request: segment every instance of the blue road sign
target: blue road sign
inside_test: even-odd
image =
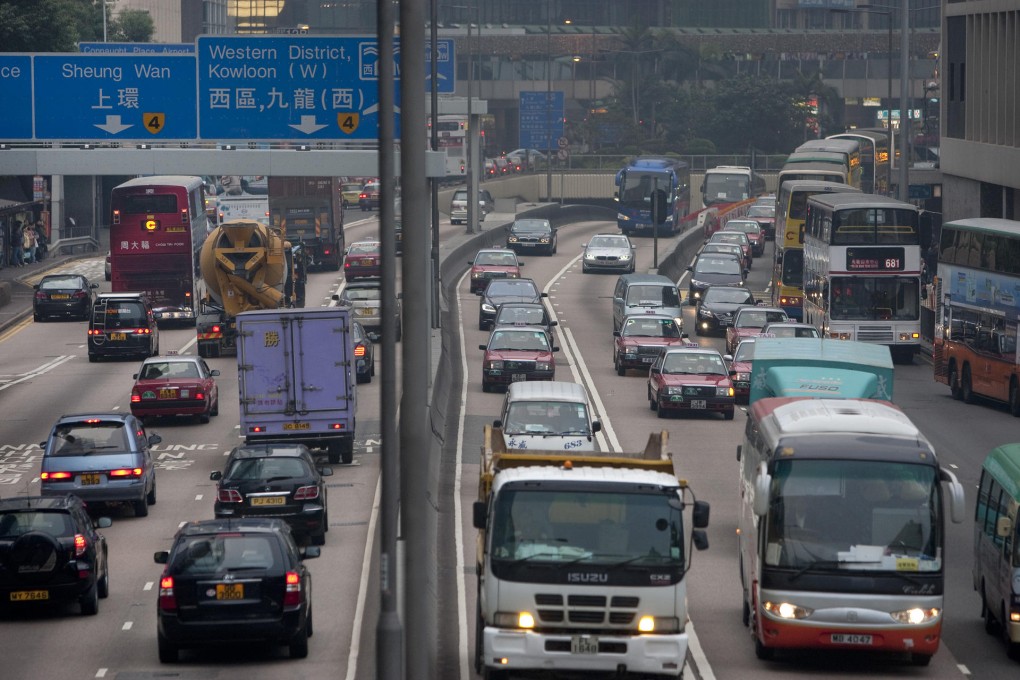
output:
[[[564,93],[560,91],[525,91],[520,93],[519,120],[519,145],[523,148],[531,148],[547,151],[558,149],[557,140],[564,135]]]
[[[197,135],[195,92],[195,58],[187,55],[101,55],[58,54],[33,56],[34,75],[35,138],[54,140],[101,140],[105,139],[150,141],[161,140],[195,139]]]
[[[436,64],[438,89],[437,94],[453,94],[455,90],[455,47],[453,39],[439,39],[436,46],[437,56]],[[425,92],[431,92],[430,84],[431,76],[431,42],[427,41],[425,45],[425,75],[426,81]]]
[[[80,53],[91,54],[195,54],[195,43],[131,43],[109,42],[82,42],[78,44]]]
[[[270,139],[307,140],[373,139],[378,137],[379,121],[378,80],[379,48],[375,37],[270,36],[266,37],[201,36],[197,39],[199,136],[203,139],[227,140]],[[399,80],[399,46],[395,45],[395,79]],[[399,87],[395,87],[395,103],[399,113]],[[395,135],[400,135],[398,114],[395,121]]]
[[[28,139],[32,137],[32,112],[30,104],[31,100],[32,76],[30,55],[0,55],[0,89],[5,101],[4,112],[0,119],[0,139]]]

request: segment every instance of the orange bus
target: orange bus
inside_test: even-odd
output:
[[[971,218],[943,224],[938,248],[938,275],[933,282],[937,306],[933,353],[934,380],[949,386],[953,397],[969,404],[984,398],[1006,403],[1012,415],[1020,418],[1020,357],[1017,350],[1017,338],[1020,327],[1020,222],[995,218]]]

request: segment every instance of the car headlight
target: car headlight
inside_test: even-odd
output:
[[[632,255],[630,252],[625,253],[620,255],[620,259],[626,261],[631,259]]]
[[[543,236],[540,240],[541,243],[546,244],[550,243],[551,239],[547,236]]]
[[[503,370],[503,360],[491,360],[485,363],[485,370]]]
[[[617,220],[620,221],[629,221],[630,217],[622,213],[618,213],[617,216]]]
[[[508,273],[506,278],[510,278],[514,279],[519,278],[519,273]]]
[[[637,355],[637,349],[632,347],[627,347],[623,349],[623,353],[625,356],[632,357]]]
[[[683,391],[683,388],[678,386],[672,386],[666,388],[666,394],[671,396],[676,395],[682,395]]]
[[[473,272],[471,276],[472,276],[473,279],[483,278],[484,277],[484,273],[480,272]]]
[[[702,281],[691,278],[690,285],[696,288],[705,288],[708,284]]]
[[[698,311],[698,316],[702,318],[710,319],[715,318],[715,314],[709,309],[702,306]]]
[[[540,362],[536,362],[536,370],[541,371],[546,371],[551,370],[552,366],[552,362],[544,362],[538,361]]]
[[[930,623],[936,621],[940,615],[940,609],[936,608],[923,609],[921,608],[913,608],[906,610],[889,613],[896,622],[904,624],[920,625]]]
[[[519,240],[516,236],[512,235],[508,237],[508,243],[515,243]]]
[[[493,314],[495,313],[495,306],[490,303],[482,303],[481,308],[483,312]]]
[[[734,396],[734,391],[732,387],[716,387],[716,397],[730,397]]]
[[[813,613],[812,609],[785,602],[777,603],[766,601],[762,606],[764,610],[777,617],[785,619],[803,619],[808,617]]]
[[[734,376],[737,381],[750,381],[750,372],[737,372]]]
[[[584,255],[584,259],[589,261],[597,259],[595,258],[597,257],[593,254],[589,253],[586,252]]]

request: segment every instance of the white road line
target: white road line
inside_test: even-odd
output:
[[[195,498],[196,501],[201,501],[203,498],[203,494],[197,494]]]
[[[143,591],[150,591],[154,586],[154,582],[150,581],[145,583],[143,587]]]
[[[360,647],[361,630],[367,596],[369,576],[376,532],[376,526],[381,503],[381,475],[377,485],[368,527],[368,540],[362,565],[361,577],[353,622],[353,629],[346,680],[354,680],[356,676]]]
[[[958,664],[957,666],[961,673],[966,676],[970,676],[971,674],[968,667],[966,665],[962,664]]]
[[[461,667],[460,676],[461,680],[472,680],[473,676],[469,651],[471,647],[467,639],[468,624],[466,599],[465,568],[463,553],[464,549],[464,539],[462,525],[460,490],[461,486],[465,421],[465,409],[461,407],[458,418],[455,463],[454,497],[455,539],[457,598],[457,612],[458,630],[465,632],[460,645]],[[468,370],[463,319],[463,306],[459,301],[457,306],[462,376],[460,404],[467,404],[467,382]],[[455,289],[458,293],[468,272],[465,272]]]
[[[75,355],[61,355],[22,375],[15,379],[0,385],[0,391],[4,390],[10,387],[35,378],[73,359]]]
[[[184,526],[187,522],[188,521],[183,521],[179,523],[178,528],[180,528]]]
[[[105,677],[108,670],[107,668],[99,668],[94,677],[98,678],[102,678]]]
[[[122,630],[126,631],[131,629],[133,625],[133,621],[126,621],[122,626]]]

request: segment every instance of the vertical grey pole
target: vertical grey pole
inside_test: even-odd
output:
[[[546,109],[546,147],[547,181],[546,202],[552,202],[552,106],[552,58],[551,23],[553,2],[550,0],[547,6],[547,86]]]
[[[892,116],[893,82],[893,27],[892,29],[893,20],[892,11],[886,13],[888,29],[888,48],[887,57],[888,79],[887,112],[888,134],[889,139],[888,146],[889,157],[886,166],[886,195],[892,195],[892,169],[895,156]]]
[[[433,330],[440,328],[440,288],[439,231],[439,214],[438,195],[440,178],[433,178],[430,183],[431,215],[431,262],[432,270],[431,321]],[[430,0],[430,45],[431,49],[430,76],[431,87],[430,98],[431,124],[430,147],[432,151],[438,151],[438,71],[437,67],[438,57],[438,0]]]
[[[400,451],[397,438],[396,404],[396,266],[394,236],[394,186],[396,171],[394,157],[394,24],[392,2],[378,2],[377,9],[379,123],[378,158],[380,185],[380,232],[382,263],[381,292],[382,340],[380,407],[381,421],[381,487],[379,579],[380,597],[380,612],[376,630],[376,661],[378,678],[385,680],[403,680],[403,629],[398,610],[398,580],[400,576],[397,552],[397,533],[399,513],[400,469],[398,458]],[[407,205],[403,211],[409,221],[403,226],[406,237],[417,230],[413,227],[415,211]],[[405,152],[411,151],[411,144],[405,144]],[[413,254],[409,242],[405,248]],[[415,306],[408,300],[408,307]]]
[[[651,202],[651,213],[653,237],[653,267],[658,269],[658,242],[659,222],[660,216],[658,215],[657,202],[658,177],[653,177],[653,183],[652,192],[650,196]]]
[[[470,234],[476,233],[476,224],[478,208],[478,188],[475,182],[475,175],[472,171],[475,154],[475,129],[476,121],[473,112],[473,83],[474,79],[473,70],[472,21],[471,5],[469,4],[467,13],[468,19],[467,38],[468,38],[466,46],[468,50],[467,59],[468,70],[467,75],[467,108],[468,122],[466,172],[467,201],[466,232]]]
[[[432,495],[427,483],[432,432],[428,425],[431,334],[428,313],[428,267],[425,217],[428,213],[425,173],[426,119],[424,107],[420,106],[424,76],[425,33],[420,29],[401,31],[401,144],[401,172],[405,217],[405,247],[402,262],[404,341],[401,345],[403,387],[400,410],[400,533],[402,544],[399,574],[404,585],[404,673],[417,679],[428,680],[433,670],[421,661],[435,658],[433,647],[435,624],[430,618],[430,582],[435,584],[436,561],[421,559],[430,552],[434,536],[431,526],[435,520],[428,498]],[[426,0],[400,0],[400,27],[420,27],[424,25]],[[413,568],[407,562],[413,559]]]
[[[900,23],[900,99],[899,103],[900,113],[900,137],[899,141],[900,155],[899,180],[899,200],[906,202],[909,198],[909,115],[909,31],[909,0],[902,0]]]

